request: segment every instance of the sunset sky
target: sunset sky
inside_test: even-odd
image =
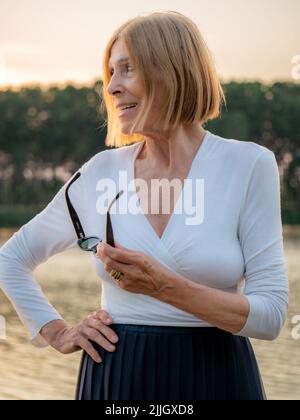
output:
[[[37,83],[42,84],[63,84],[70,82],[88,84],[102,77],[101,64],[105,46],[113,31],[126,20],[140,14],[146,14],[154,11],[175,10],[184,14],[193,19],[197,24],[207,42],[215,60],[218,72],[222,80],[252,80],[257,79],[269,83],[276,80],[292,80],[292,58],[300,54],[300,0],[169,0],[154,0],[150,1],[132,0],[120,1],[80,0],[0,0],[0,86]]]

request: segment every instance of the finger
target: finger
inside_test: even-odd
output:
[[[115,346],[112,344],[101,334],[99,332],[97,329],[90,327],[85,327],[83,331],[83,334],[89,338],[91,340],[96,342],[97,343],[106,350],[110,352],[116,351],[115,350]]]
[[[103,324],[101,320],[100,322],[99,320],[94,318],[89,320],[89,327],[93,328],[97,330],[102,334],[109,340],[113,343],[115,343],[118,341],[118,337],[114,331],[109,327]]]
[[[127,275],[131,273],[133,268],[133,266],[131,265],[124,264],[117,261],[113,261],[113,260],[104,265],[105,270],[110,273],[113,270],[121,272],[125,275],[127,274]]]
[[[113,256],[110,255],[101,255],[103,256],[99,257],[103,264],[106,271],[109,272],[114,269],[121,271],[125,274],[127,269],[133,265],[125,263],[111,257]]]
[[[112,319],[109,313],[104,310],[99,310],[94,313],[94,317],[95,316],[103,322],[107,323],[111,323],[112,321]]]
[[[115,240],[115,247],[121,250],[134,252],[134,250],[130,250],[130,249],[124,247],[117,242]]]
[[[108,244],[104,244],[103,249],[102,248],[103,255],[108,256],[112,259],[116,261],[118,261],[125,264],[131,264],[136,265],[140,258],[140,253],[136,251],[123,249],[112,247]]]
[[[81,337],[78,341],[78,346],[84,350],[85,350],[88,355],[97,363],[101,363],[102,361],[102,359],[99,354],[95,349],[93,345],[86,339],[83,337]]]

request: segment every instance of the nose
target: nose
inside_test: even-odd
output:
[[[111,78],[107,87],[107,92],[111,95],[115,95],[115,94],[124,92],[124,88],[120,82],[120,78],[118,78],[117,73],[114,73],[111,77]]]

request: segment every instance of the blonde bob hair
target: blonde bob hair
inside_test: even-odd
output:
[[[119,147],[143,140],[143,136],[136,134],[142,131],[154,102],[156,89],[159,86],[165,90],[166,94],[157,124],[164,130],[182,123],[187,124],[198,122],[202,124],[219,116],[221,111],[222,102],[225,98],[210,52],[196,24],[189,18],[177,12],[168,11],[166,12],[155,12],[145,16],[138,16],[125,22],[113,33],[106,47],[103,60],[103,81],[101,91],[101,97],[100,112],[107,113],[107,119],[103,122],[107,127],[106,146]],[[124,41],[130,54],[132,61],[139,76],[145,92],[139,111],[130,130],[130,134],[122,134],[120,124],[113,98],[108,94],[107,89],[111,77],[108,64],[113,44],[120,38]]]

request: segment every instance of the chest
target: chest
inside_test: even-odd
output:
[[[135,172],[135,187],[139,205],[151,226],[159,238],[161,238],[168,224],[180,195],[183,188],[185,176],[182,173],[171,176],[162,174],[158,177],[158,175],[150,172],[147,168],[137,165]]]

